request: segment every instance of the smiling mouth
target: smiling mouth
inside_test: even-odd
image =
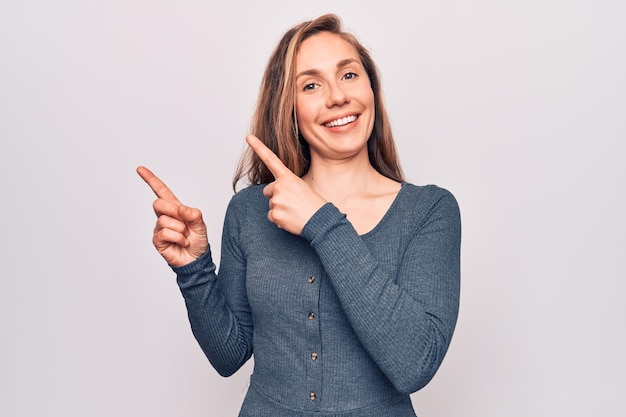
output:
[[[328,128],[343,126],[353,122],[357,120],[358,116],[356,115],[351,115],[325,123],[324,124],[325,127],[330,127]]]

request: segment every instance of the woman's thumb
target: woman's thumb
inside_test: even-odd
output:
[[[193,208],[184,205],[180,205],[178,210],[180,217],[186,222],[188,226],[192,231],[199,232],[204,231],[205,227],[202,217],[202,213],[199,209]]]

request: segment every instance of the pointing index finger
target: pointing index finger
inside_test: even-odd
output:
[[[277,180],[281,176],[291,172],[281,161],[274,152],[273,152],[263,143],[256,137],[252,135],[248,135],[246,138],[247,143],[252,149],[261,159]]]
[[[148,185],[156,195],[159,198],[170,201],[180,203],[176,196],[173,193],[162,181],[147,168],[142,166],[137,167],[137,172],[141,177]]]

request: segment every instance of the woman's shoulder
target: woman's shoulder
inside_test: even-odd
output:
[[[410,199],[422,204],[433,203],[442,199],[450,200],[456,203],[456,199],[452,192],[446,188],[435,184],[420,185],[409,182],[404,182],[401,189],[404,195]]]
[[[401,208],[422,219],[437,213],[459,218],[460,214],[459,204],[453,193],[448,189],[438,185],[433,184],[419,185],[413,183],[403,182],[401,192],[402,198],[397,199]]]
[[[262,202],[267,200],[263,194],[263,189],[268,184],[255,184],[253,185],[248,185],[236,191],[234,195],[231,198],[230,205],[244,205],[251,204],[255,202]]]
[[[250,185],[238,190],[231,197],[226,210],[225,223],[249,224],[266,217],[268,206],[267,198],[263,195],[263,189],[266,184]]]

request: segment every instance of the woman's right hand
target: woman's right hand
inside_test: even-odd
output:
[[[157,219],[153,235],[153,243],[158,252],[163,256],[167,263],[173,266],[182,266],[190,263],[206,253],[209,247],[205,223],[200,210],[183,205],[166,185],[146,167],[139,166],[136,171],[150,187],[158,198],[154,201],[153,206]]]

